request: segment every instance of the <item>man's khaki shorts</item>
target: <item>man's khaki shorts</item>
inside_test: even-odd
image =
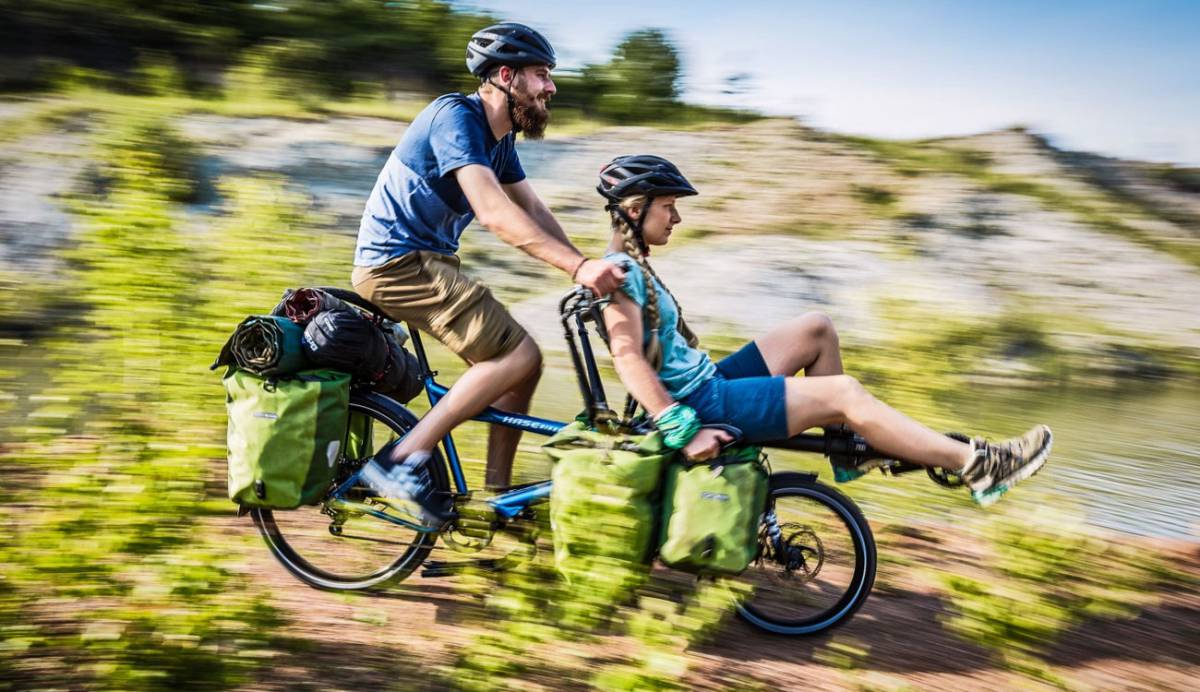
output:
[[[494,297],[486,286],[460,272],[459,257],[426,251],[412,251],[377,267],[354,267],[351,281],[356,292],[382,309],[392,320],[412,323],[419,329],[432,335],[471,364],[493,359],[513,351],[526,336],[526,332]]]

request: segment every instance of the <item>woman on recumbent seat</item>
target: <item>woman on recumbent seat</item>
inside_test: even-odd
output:
[[[679,306],[647,262],[651,246],[665,246],[681,218],[675,206],[680,198],[699,194],[674,165],[659,156],[640,155],[618,157],[601,170],[598,191],[606,199],[613,230],[606,258],[625,266],[625,281],[603,313],[616,369],[628,391],[649,412],[667,444],[695,460],[711,459],[732,436],[725,430],[701,427],[712,423],[736,427],[750,443],[788,438],[813,427],[844,424],[862,436],[875,449],[890,456],[926,466],[941,467],[962,477],[976,502],[985,507],[994,502],[1012,486],[1039,471],[1051,450],[1052,435],[1048,426],[1037,425],[1022,436],[994,444],[977,437],[967,444],[932,430],[876,399],[854,378],[843,373],[837,334],[828,316],[810,312],[778,326],[715,364],[702,349],[682,318]]]

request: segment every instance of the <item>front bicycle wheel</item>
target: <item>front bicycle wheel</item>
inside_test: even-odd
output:
[[[739,615],[752,624],[769,632],[788,635],[809,635],[819,633],[846,622],[866,600],[874,583],[877,556],[872,531],[860,510],[848,497],[804,474],[782,473],[772,475],[770,501],[760,531],[760,555],[739,578],[751,591],[738,605]]]
[[[326,499],[322,504],[283,511],[251,509],[250,514],[273,555],[292,574],[313,587],[334,590],[361,590],[404,579],[426,559],[436,540],[436,534],[423,533],[353,509],[335,507]],[[416,424],[416,416],[390,398],[370,392],[352,392],[350,403],[351,424],[333,488],[345,481],[376,453],[402,437]],[[435,450],[430,469],[437,491],[450,493],[444,458]],[[365,487],[355,486],[345,496],[354,503],[369,502],[371,494]]]

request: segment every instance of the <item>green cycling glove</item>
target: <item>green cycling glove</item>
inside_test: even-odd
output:
[[[662,434],[664,445],[671,449],[680,449],[687,445],[699,431],[701,427],[700,420],[694,409],[685,405],[676,402],[658,414],[654,420],[654,426]]]

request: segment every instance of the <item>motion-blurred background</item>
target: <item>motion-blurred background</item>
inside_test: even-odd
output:
[[[1197,12],[1191,3],[905,4],[846,3],[843,9],[791,3],[501,3],[479,6],[431,1],[311,0],[181,2],[0,0],[0,685],[16,688],[564,688],[601,687],[768,688],[1187,688],[1200,669],[1200,488],[1195,479],[1200,453],[1200,168]],[[562,57],[547,140],[517,145],[529,178],[582,250],[600,253],[608,234],[593,175],[613,155],[645,151],[674,159],[702,192],[679,207],[684,221],[654,264],[716,357],[785,318],[820,309],[838,324],[847,368],[883,399],[938,428],[1005,438],[1041,421],[1055,428],[1055,454],[1046,470],[988,513],[920,478],[866,478],[841,487],[865,508],[881,545],[877,591],[852,623],[824,639],[793,641],[764,637],[716,609],[673,621],[674,634],[565,633],[533,613],[501,618],[479,595],[505,591],[489,578],[415,581],[382,594],[350,596],[314,592],[286,575],[224,497],[224,393],[207,366],[240,318],[269,310],[285,287],[348,284],[358,218],[379,169],[411,118],[437,93],[475,88],[462,60],[471,33],[502,17],[543,29]],[[554,308],[568,281],[474,226],[464,235],[462,256],[537,337],[548,363],[533,413],[564,420],[580,408]],[[482,475],[483,428],[466,427],[461,441],[475,483]],[[517,481],[547,476],[535,439],[524,440]],[[777,453],[774,467],[829,470],[816,460]],[[433,352],[444,382],[462,370],[444,350]]]

